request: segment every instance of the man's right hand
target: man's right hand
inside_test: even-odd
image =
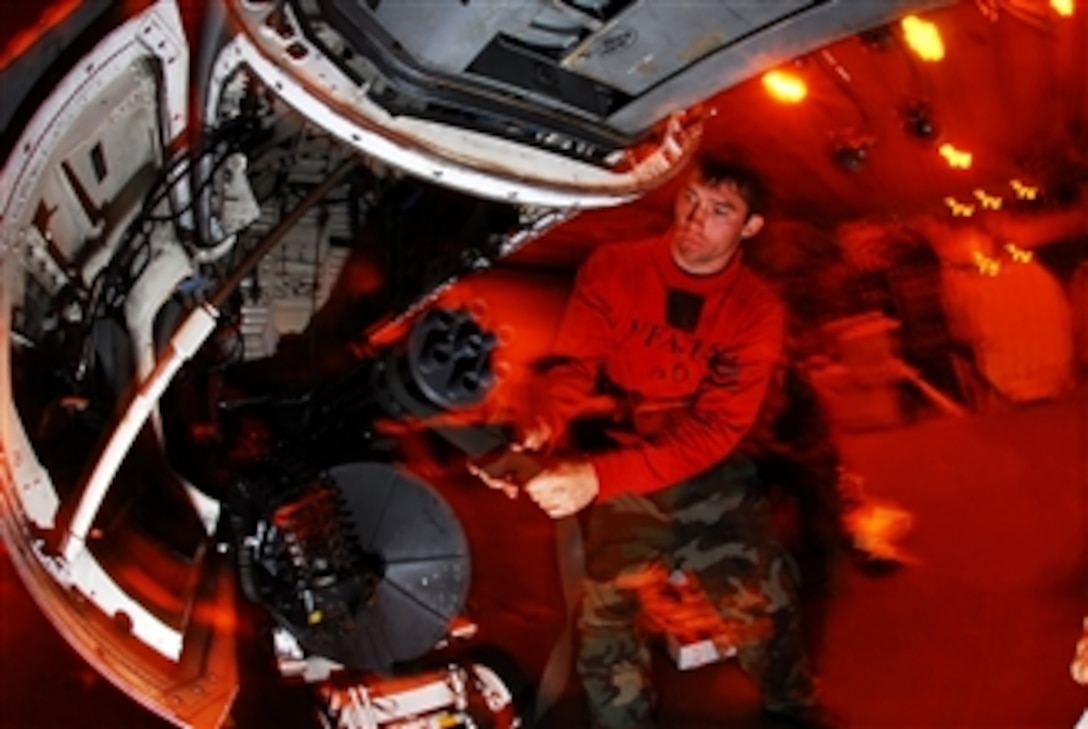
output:
[[[543,459],[524,445],[516,444],[499,455],[467,462],[469,472],[478,477],[490,488],[500,490],[510,498],[515,498],[523,485],[545,469]]]
[[[468,462],[468,470],[491,488],[502,491],[508,498],[515,499],[523,485],[544,469],[542,459],[536,458],[534,454],[547,453],[552,445],[553,429],[545,420],[537,418],[528,428],[524,429],[518,442],[511,444],[508,450],[496,457]]]
[[[471,461],[467,463],[468,471],[481,480],[490,488],[502,491],[508,498],[512,499],[516,498],[520,490],[520,486],[504,477],[494,476],[490,474],[482,467]]]

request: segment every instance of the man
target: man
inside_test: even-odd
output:
[[[586,515],[586,578],[578,623],[581,638],[576,662],[597,728],[616,729],[654,727],[649,651],[639,630],[638,586],[653,574],[683,575],[704,588],[723,619],[740,628],[739,663],[760,683],[765,709],[798,726],[815,726],[811,681],[803,655],[795,605],[795,570],[771,536],[766,503],[752,464],[734,450],[756,417],[782,348],[784,313],[776,298],[741,262],[740,245],[763,227],[761,186],[755,175],[742,165],[704,155],[684,183],[675,202],[675,223],[666,234],[645,240],[601,246],[581,267],[557,336],[553,367],[547,372],[536,423],[525,436],[526,448],[559,451],[568,446],[571,422],[603,382],[621,393],[628,412],[648,415],[633,417],[632,433],[609,450],[556,461],[522,485],[524,492],[554,519],[589,509]],[[485,477],[491,486],[510,488],[508,483]]]

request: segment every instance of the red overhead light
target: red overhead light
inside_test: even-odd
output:
[[[1057,13],[1063,17],[1071,17],[1074,13],[1075,4],[1074,0],[1050,0],[1050,5]]]
[[[978,251],[974,251],[972,255],[973,260],[980,274],[991,277],[997,276],[1001,270],[1001,260],[990,257]]]
[[[975,211],[975,206],[968,203],[961,203],[951,196],[944,197],[944,202],[951,212],[954,217],[970,217],[974,215]]]
[[[989,195],[984,189],[978,188],[973,191],[973,193],[983,209],[993,210],[997,210],[1001,208],[1003,204],[1003,199],[999,196],[995,196]]]
[[[1031,251],[1022,249],[1012,242],[1007,242],[1004,247],[1004,249],[1012,260],[1018,263],[1030,263],[1033,259],[1033,252]]]
[[[949,166],[955,169],[969,169],[973,162],[973,157],[971,153],[958,149],[950,143],[946,143],[941,145],[938,149],[939,154],[945,159]]]
[[[800,103],[807,95],[807,86],[800,77],[783,71],[773,70],[764,74],[762,78],[764,87],[773,98],[785,103]]]
[[[923,61],[934,62],[942,60],[945,52],[943,41],[939,30],[936,25],[931,22],[923,20],[913,15],[902,18],[901,25],[907,44]]]
[[[1038,194],[1038,187],[1029,185],[1022,182],[1018,179],[1014,179],[1010,181],[1010,185],[1014,190],[1019,199],[1028,200],[1035,200]]]

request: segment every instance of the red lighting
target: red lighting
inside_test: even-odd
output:
[[[923,61],[934,62],[943,60],[945,51],[943,41],[939,30],[935,24],[921,19],[912,15],[902,19],[901,24],[907,44]]]
[[[1050,0],[1051,7],[1062,17],[1071,17],[1074,13],[1075,4],[1074,0]]]
[[[973,160],[972,154],[963,150],[958,149],[950,143],[944,143],[938,149],[939,153],[953,169],[968,169],[972,166]]]
[[[762,79],[764,87],[772,97],[784,103],[800,103],[807,95],[807,87],[803,80],[791,73],[775,70],[765,73]]]

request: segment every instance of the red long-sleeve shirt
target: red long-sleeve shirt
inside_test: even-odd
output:
[[[554,352],[567,361],[549,376],[545,409],[554,426],[568,422],[597,383],[599,371],[643,404],[683,401],[687,404],[669,420],[669,427],[619,449],[590,457],[600,483],[600,499],[626,492],[649,493],[691,478],[726,458],[754,422],[783,345],[784,311],[773,293],[735,257],[722,272],[704,277],[686,273],[672,261],[667,235],[632,243],[612,244],[598,248],[581,267],[558,332]]]

